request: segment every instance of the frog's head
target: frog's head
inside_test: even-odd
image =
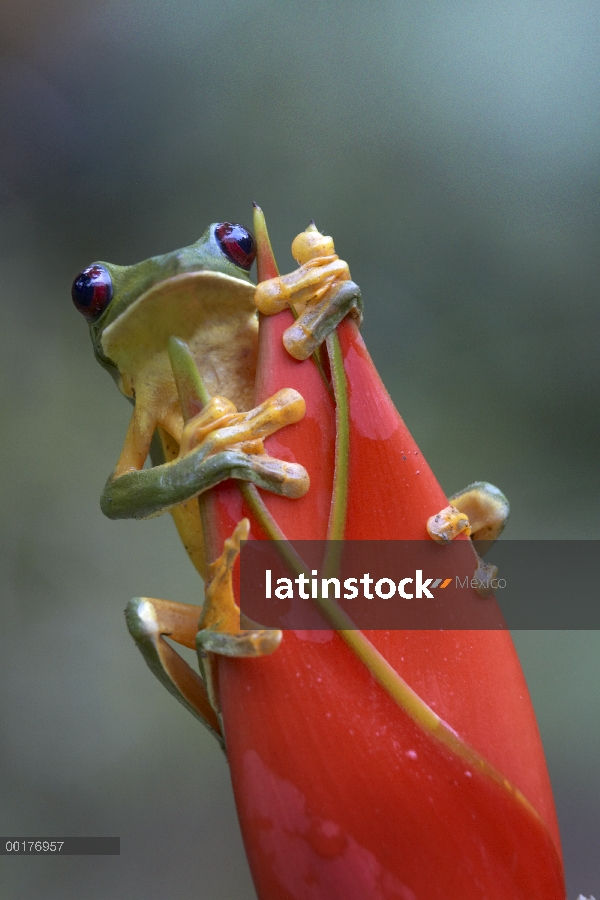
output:
[[[258,327],[256,309],[253,302],[254,286],[248,275],[255,256],[255,238],[240,225],[212,224],[197,242],[185,248],[129,266],[122,266],[96,261],[74,280],[72,294],[75,305],[88,321],[96,357],[115,379],[120,389],[127,397],[160,406],[165,410],[173,401],[176,394],[167,352],[167,341],[171,335],[183,339],[190,347],[211,394],[222,394],[233,400],[239,409],[252,408]]]

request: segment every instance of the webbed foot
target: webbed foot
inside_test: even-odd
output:
[[[300,265],[298,269],[286,275],[273,277],[258,283],[255,295],[255,302],[259,311],[266,315],[274,315],[289,306],[296,317],[296,322],[284,332],[283,343],[290,355],[299,360],[306,360],[335,329],[346,315],[351,314],[360,327],[363,308],[360,289],[351,279],[347,264],[335,254],[333,240],[319,232],[312,222],[306,230],[297,236],[292,245],[292,254]],[[260,221],[260,231],[267,232],[262,213],[254,211]],[[259,255],[262,246],[259,240]]]
[[[462,533],[469,535],[476,544],[476,551],[478,564],[472,579],[477,582],[476,592],[484,599],[494,593],[490,583],[497,578],[498,569],[491,564],[484,563],[482,558],[504,529],[510,510],[509,502],[503,493],[493,485],[485,482],[475,482],[450,497],[450,505],[427,520],[427,530],[431,538],[439,543],[446,544]]]

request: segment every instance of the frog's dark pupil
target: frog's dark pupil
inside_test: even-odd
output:
[[[216,226],[215,235],[224,254],[236,265],[249,271],[256,256],[256,245],[253,236],[242,225],[225,222]]]
[[[88,321],[92,322],[99,318],[109,304],[112,297],[112,281],[109,273],[103,266],[94,265],[89,267],[77,276],[73,283],[72,290],[72,298],[76,307]]]

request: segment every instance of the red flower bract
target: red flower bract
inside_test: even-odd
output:
[[[446,745],[390,697],[335,631],[286,632],[279,651],[259,659],[218,658],[219,686],[232,779],[245,845],[260,900],[519,900],[561,900],[565,896],[558,830],[544,756],[526,686],[509,634],[504,631],[368,631],[369,640],[427,705],[470,747],[504,776],[506,784]],[[426,520],[448,502],[384,388],[354,323],[346,319],[338,328],[350,403],[349,489],[345,537],[354,540],[427,539]],[[288,311],[261,320],[256,402],[290,386],[304,395],[307,409],[304,419],[266,440],[270,454],[306,466],[312,486],[302,499],[291,500],[263,493],[266,506],[289,539],[325,539],[334,477],[335,404],[312,360],[297,362],[283,349],[282,333],[294,320]],[[251,519],[253,538],[266,537],[231,481],[215,489],[221,539],[227,537],[243,515]]]

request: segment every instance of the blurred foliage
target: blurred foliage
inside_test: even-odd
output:
[[[253,897],[234,812],[226,765],[209,739],[150,677],[124,629],[120,611],[131,595],[148,594],[197,603],[199,583],[167,518],[141,524],[103,521],[96,501],[120,450],[130,410],[92,358],[85,325],[69,303],[70,281],[92,259],[127,263],[192,242],[212,220],[251,222],[251,200],[262,204],[282,269],[291,266],[290,240],[312,217],[334,240],[366,299],[365,339],[395,401],[448,494],[481,477],[499,485],[512,500],[509,538],[599,538],[598,395],[599,80],[596,61],[600,24],[592,0],[536,2],[320,2],[143,0],[5,0],[0,8],[0,221],[4,325],[0,330],[0,412],[5,470],[2,525],[2,773],[1,831],[5,834],[119,834],[122,857],[53,861],[3,860],[13,900],[63,898]],[[600,893],[598,634],[521,633],[517,640],[540,720],[562,823],[570,895]]]

